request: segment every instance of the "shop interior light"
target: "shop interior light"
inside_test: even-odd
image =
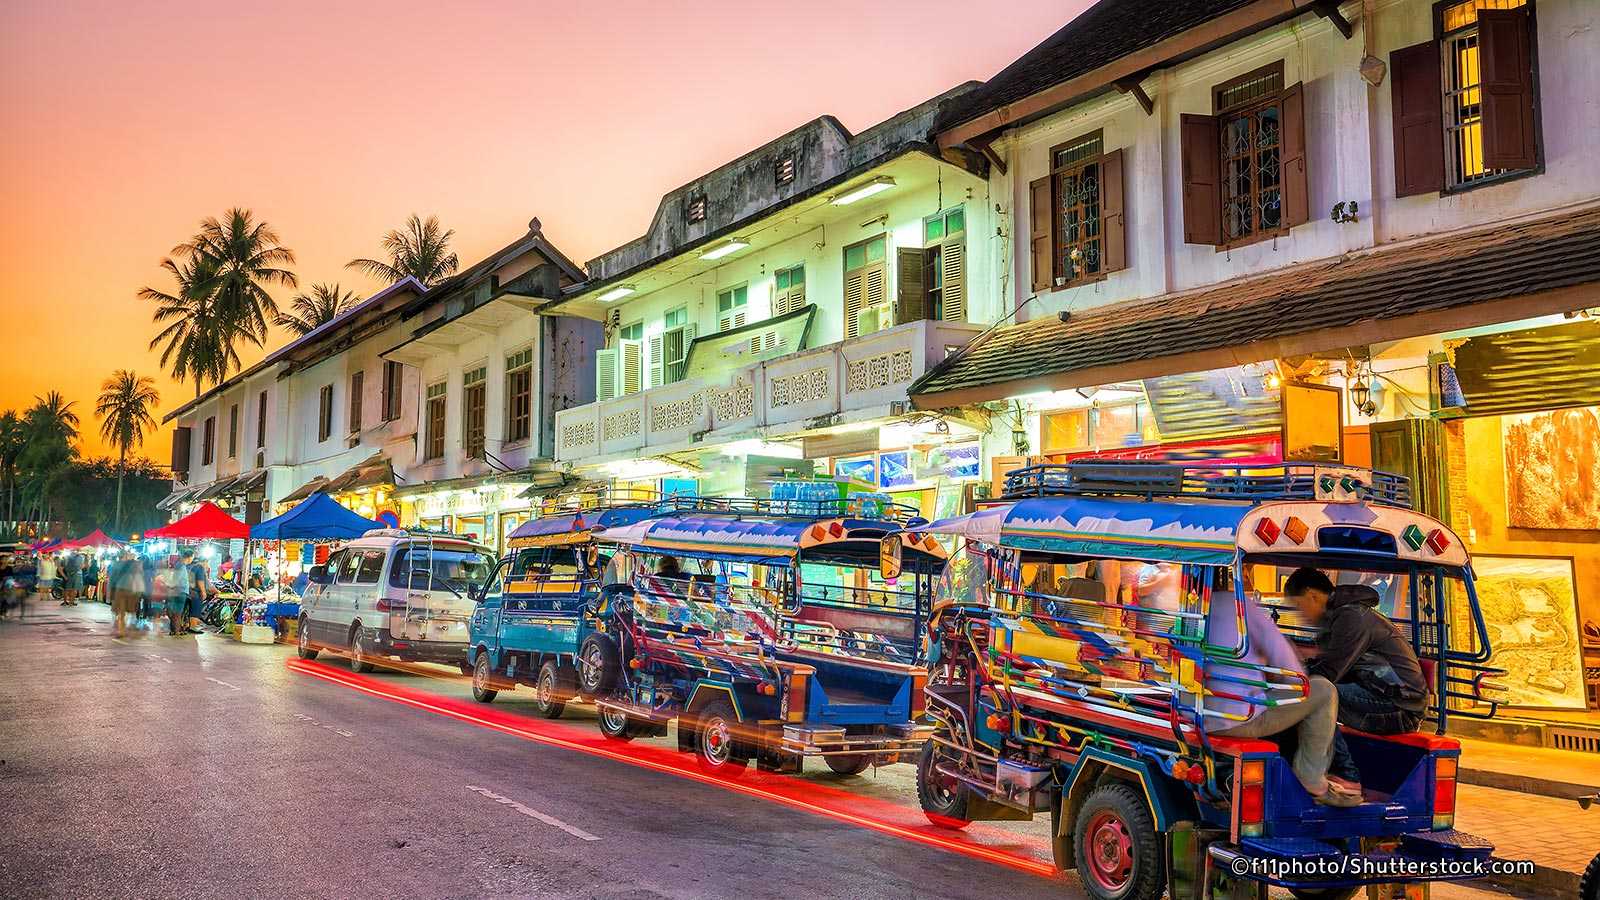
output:
[[[715,260],[729,255],[750,246],[749,241],[741,238],[733,238],[717,246],[702,252],[700,258],[704,260]]]
[[[895,180],[888,176],[880,176],[830,198],[830,203],[837,205],[847,205],[893,188],[896,184]]]
[[[632,285],[622,284],[624,285],[618,285],[603,293],[598,298],[599,301],[609,303],[620,299],[635,292],[636,288]]]

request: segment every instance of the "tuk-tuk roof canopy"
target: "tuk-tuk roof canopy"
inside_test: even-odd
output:
[[[619,527],[608,527],[599,535],[605,541],[648,551],[694,558],[725,559],[774,564],[791,564],[798,553],[812,548],[845,555],[863,555],[876,561],[878,548],[883,537],[898,534],[904,536],[904,559],[942,560],[945,551],[934,542],[921,543],[916,535],[905,532],[900,524],[883,520],[835,519],[742,518],[736,515],[703,514],[654,518]]]
[[[508,547],[513,548],[561,543],[573,543],[591,539],[591,529],[614,527],[636,522],[649,516],[650,510],[644,507],[621,507],[617,508],[593,508],[532,519],[520,525],[508,535]]]

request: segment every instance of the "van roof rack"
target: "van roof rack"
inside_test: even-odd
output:
[[[430,538],[460,541],[470,543],[477,543],[478,539],[470,535],[435,531],[417,527],[407,528],[379,528],[371,529],[363,533],[361,537],[390,537],[416,539],[421,538]]]
[[[1003,500],[1053,496],[1100,496],[1229,500],[1255,503],[1274,500],[1355,500],[1408,509],[1413,508],[1411,484],[1406,476],[1364,468],[1329,464],[1293,462],[1245,465],[1201,465],[1135,460],[1080,460],[1067,463],[1039,464],[1007,472]]]

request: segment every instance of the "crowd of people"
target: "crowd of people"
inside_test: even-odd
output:
[[[25,618],[31,601],[57,600],[61,606],[78,606],[81,600],[101,600],[110,604],[114,614],[114,635],[124,638],[130,630],[146,627],[170,635],[201,634],[204,605],[217,594],[209,568],[189,547],[176,554],[138,554],[124,547],[110,563],[102,566],[98,556],[77,551],[61,553],[17,553],[0,557],[0,619]],[[225,569],[232,560],[224,558]]]

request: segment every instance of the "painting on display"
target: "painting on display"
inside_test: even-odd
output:
[[[835,476],[841,477],[873,485],[877,485],[877,471],[876,458],[870,455],[856,458],[840,458],[835,461]]]
[[[1494,681],[1507,686],[1502,698],[1507,705],[1584,709],[1586,704],[1578,622],[1573,558],[1511,557],[1474,555],[1473,560],[1476,588],[1492,651],[1487,665],[1508,672]]]
[[[1503,418],[1508,523],[1514,528],[1600,530],[1600,406],[1535,413],[1508,415]]]
[[[910,486],[916,479],[912,466],[909,451],[900,451],[880,453],[878,460],[878,484],[880,488],[889,489]]]

